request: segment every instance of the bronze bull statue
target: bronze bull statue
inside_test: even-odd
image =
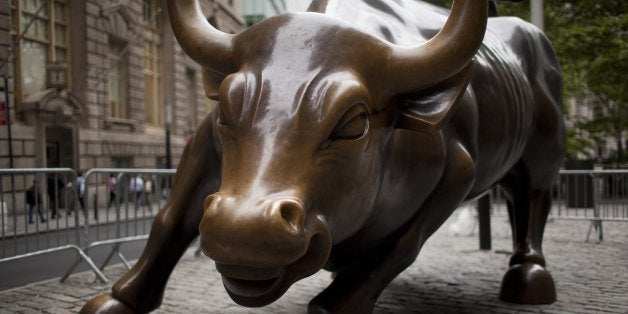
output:
[[[507,191],[515,248],[502,284],[501,299],[519,303],[552,303],[557,296],[541,250],[543,230],[551,203],[550,189],[566,150],[561,109],[561,75],[552,47],[540,30],[516,18],[488,18],[487,0],[457,0],[450,12],[417,0],[314,0],[308,12],[273,16],[237,34],[222,33],[207,23],[195,0],[169,0],[169,12],[173,29],[184,51],[204,68],[204,84],[208,97],[219,100],[219,105],[203,122],[184,151],[169,201],[156,217],[146,249],[132,269],[115,283],[111,293],[92,299],[82,312],[148,312],[159,307],[169,275],[190,243],[200,234],[202,251],[214,261],[229,295],[239,304],[255,308],[274,302],[295,282],[322,269],[337,272],[332,284],[309,303],[309,313],[369,313],[386,285],[414,261],[426,240],[462,202],[476,198],[498,183]]]

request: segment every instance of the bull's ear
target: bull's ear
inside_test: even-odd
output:
[[[219,98],[219,89],[221,84],[225,77],[224,75],[205,69],[203,69],[202,72],[203,84],[206,95],[209,99],[216,100],[216,102]]]
[[[466,67],[454,76],[442,83],[423,91],[417,93],[406,95],[402,98],[401,102],[398,108],[398,117],[396,125],[397,128],[405,129],[423,132],[436,132],[440,130],[453,112],[453,109],[463,96],[470,80],[473,62],[471,62]]]

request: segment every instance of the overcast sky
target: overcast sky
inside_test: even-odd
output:
[[[288,11],[305,11],[311,1],[312,0],[286,0],[286,5],[288,9]]]

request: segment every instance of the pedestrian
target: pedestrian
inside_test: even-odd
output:
[[[29,220],[29,224],[33,224],[33,219],[32,215],[33,213],[33,209],[36,207],[42,223],[47,221],[44,214],[44,208],[42,202],[41,196],[37,187],[37,181],[33,181],[32,187],[27,190],[25,194],[26,203],[29,207],[28,216]]]
[[[82,172],[78,172],[76,180],[76,186],[78,197],[79,203],[83,212],[84,212],[85,215],[85,208],[84,199],[86,182],[85,178],[82,176]]]
[[[76,208],[77,193],[77,189],[75,188],[75,184],[71,181],[69,181],[66,186],[65,191],[66,192],[65,197],[67,202],[66,207],[68,217],[72,215],[71,214]]]
[[[64,187],[63,181],[59,178],[57,174],[52,174],[47,177],[47,192],[49,199],[49,207],[51,211],[51,219],[56,219],[60,218],[60,214],[58,212],[59,207],[61,206],[60,201],[60,194]]]
[[[152,178],[150,176],[146,176],[144,180],[144,196],[146,207],[148,207],[149,211],[152,211],[152,204],[154,192],[154,186]]]
[[[129,191],[133,200],[134,200],[135,204],[135,209],[139,209],[144,203],[143,195],[144,193],[144,184],[143,179],[139,176],[135,176],[130,179],[129,186]]]
[[[107,182],[107,187],[109,192],[109,196],[108,209],[110,209],[113,203],[114,206],[116,203],[116,196],[117,198],[116,191],[117,179],[115,175],[116,174],[111,173],[109,178]]]

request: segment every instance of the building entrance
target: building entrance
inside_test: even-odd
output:
[[[60,126],[50,126],[46,128],[46,166],[49,168],[74,168],[75,163],[74,158],[74,142],[72,129]]]

